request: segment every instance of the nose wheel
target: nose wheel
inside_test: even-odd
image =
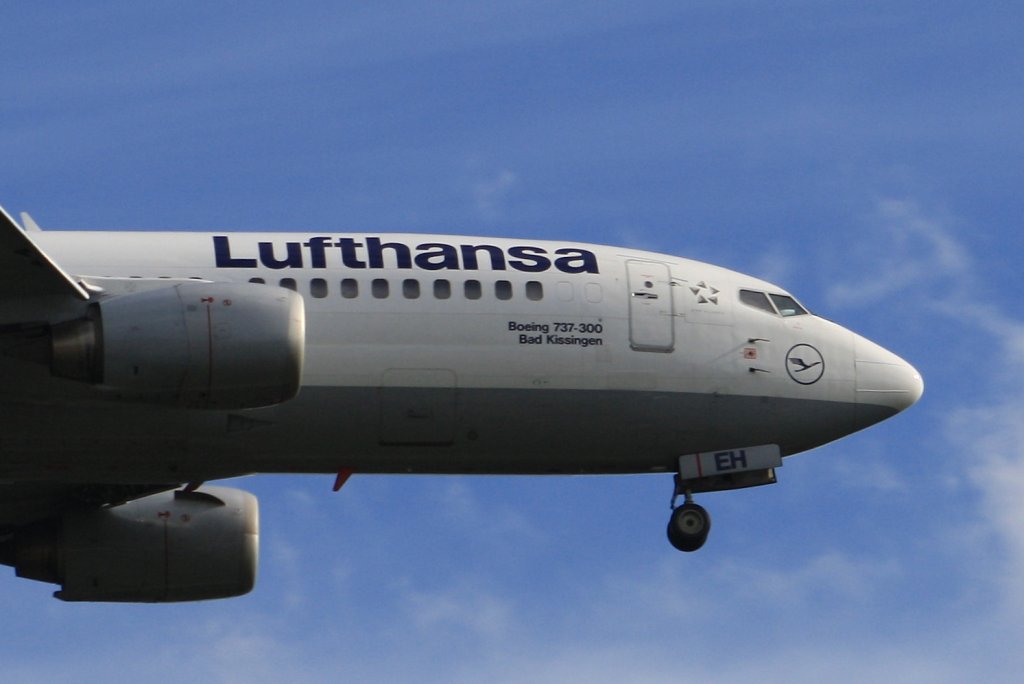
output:
[[[711,520],[709,515],[703,507],[693,502],[690,491],[685,491],[685,503],[680,506],[675,506],[675,502],[679,494],[678,487],[672,498],[672,512],[667,529],[667,535],[670,542],[676,549],[685,552],[692,552],[701,548],[705,543],[711,527]]]
[[[670,542],[676,549],[686,552],[692,552],[698,550],[705,544],[711,526],[710,516],[703,507],[694,503],[687,503],[673,510],[667,529],[667,535]]]

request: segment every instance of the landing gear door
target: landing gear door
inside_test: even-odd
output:
[[[674,348],[674,317],[673,296],[668,265],[659,263],[636,261],[627,261],[629,296],[630,340],[631,348],[637,351],[656,352],[671,352]]]

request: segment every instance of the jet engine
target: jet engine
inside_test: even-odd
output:
[[[65,601],[140,602],[172,602],[224,598],[246,594],[254,586],[258,562],[258,505],[255,496],[235,488],[207,487],[194,491],[163,492],[114,507],[70,511],[57,520],[19,530],[0,550],[0,562],[14,566],[18,576],[63,585],[53,596]]]
[[[123,400],[177,405],[186,407],[233,410],[273,405],[296,396],[301,382],[305,337],[304,303],[300,295],[287,289],[247,283],[207,283],[195,282],[107,298],[91,304],[85,317],[52,326],[50,364],[53,375],[97,385],[108,397]]]

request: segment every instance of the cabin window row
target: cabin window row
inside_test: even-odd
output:
[[[459,285],[446,279],[434,279],[427,287],[434,298],[441,300],[450,299]],[[394,287],[396,297],[399,291],[404,299],[417,299],[423,296],[423,287],[418,279],[404,279]],[[462,295],[465,299],[474,300],[482,299],[489,287],[479,280],[471,279],[461,282]],[[370,295],[377,299],[385,299],[392,296],[392,281],[384,278],[376,278],[369,281],[367,289]],[[366,283],[354,278],[345,278],[339,282],[339,294],[346,299],[358,298]],[[493,295],[496,300],[511,300],[514,296],[514,284],[506,279],[493,282]],[[309,281],[309,293],[311,297],[319,299],[328,297],[330,288],[328,280],[321,278],[314,278]],[[522,292],[528,300],[539,301],[544,297],[543,284],[539,281],[527,281]],[[278,285],[298,292],[298,284],[295,278],[283,278],[278,281]],[[250,278],[251,283],[266,284],[265,278]]]

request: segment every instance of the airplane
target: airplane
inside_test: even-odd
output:
[[[44,231],[25,213],[21,225],[0,208],[0,560],[19,576],[61,586],[54,596],[65,601],[164,602],[225,598],[250,592],[257,574],[258,501],[246,491],[204,483],[255,473],[333,473],[335,491],[354,473],[513,474],[672,474],[669,543],[687,553],[703,547],[712,521],[694,494],[772,484],[785,457],[815,448],[887,419],[913,405],[923,393],[922,376],[902,357],[810,311],[782,287],[725,268],[650,251],[570,242],[423,234]]]

